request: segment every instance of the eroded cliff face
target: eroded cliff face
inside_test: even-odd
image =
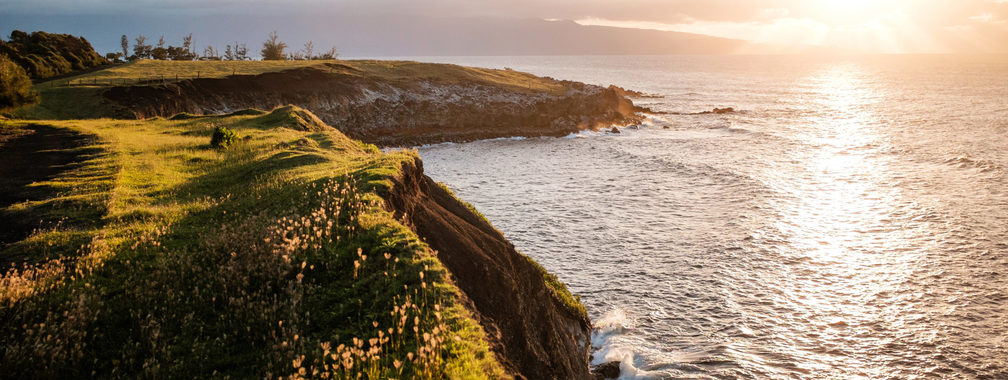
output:
[[[266,109],[291,104],[310,110],[328,124],[357,139],[384,146],[411,145],[452,141],[456,142],[510,136],[562,136],[580,130],[640,122],[639,110],[616,89],[565,81],[554,81],[562,91],[554,92],[537,92],[464,80],[447,83],[434,79],[384,80],[337,70],[331,72],[316,68],[302,68],[283,72],[235,76],[219,79],[193,79],[165,85],[114,87],[105,93],[106,98],[139,118],[158,116],[166,117],[183,112],[198,114],[218,114],[246,108]]]
[[[589,371],[590,321],[565,307],[544,281],[542,273],[522,255],[493,227],[424,174],[421,160],[417,160],[403,168],[401,177],[396,179],[386,199],[388,207],[434,249],[460,289],[471,302],[474,313],[489,336],[491,346],[506,369],[518,378],[531,379],[591,379]]]

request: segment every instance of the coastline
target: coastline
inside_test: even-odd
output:
[[[394,79],[386,72],[383,80],[302,69],[244,76],[238,80],[289,80],[289,75],[330,76],[323,88],[341,80],[357,83],[338,92],[299,92],[297,85],[283,91],[260,86],[239,96],[227,91],[196,94],[185,91],[203,91],[208,83],[220,84],[237,78],[185,80],[178,84],[100,88],[74,94],[103,94],[102,109],[89,111],[88,115],[133,115],[146,120],[4,121],[20,129],[34,123],[90,136],[90,148],[109,158],[94,162],[78,157],[74,164],[97,173],[119,172],[114,179],[138,176],[180,176],[172,171],[199,173],[213,167],[226,178],[209,188],[191,187],[183,192],[195,196],[202,193],[232,196],[248,178],[234,177],[233,170],[263,170],[257,178],[283,167],[282,172],[300,173],[311,167],[310,184],[328,177],[343,182],[352,177],[369,204],[384,207],[362,206],[360,226],[341,232],[356,236],[354,229],[372,229],[376,226],[365,220],[379,220],[397,233],[382,242],[410,249],[423,263],[423,272],[428,272],[452,322],[440,332],[452,335],[472,353],[447,357],[449,368],[485,378],[589,378],[590,323],[582,305],[561,282],[528,257],[523,255],[476,211],[425,175],[420,159],[408,151],[380,151],[368,142],[389,146],[523,136],[563,136],[583,130],[606,128],[612,124],[641,122],[640,110],[621,94],[621,90],[538,77],[539,89],[515,87],[513,83],[466,77],[460,83],[456,77],[470,69],[459,66],[420,64],[420,70],[449,70],[434,77],[412,82],[409,75]],[[68,321],[38,321],[38,316],[67,309],[73,300],[31,287],[16,291],[9,281],[43,277],[54,284],[52,289],[71,289],[93,282],[95,276],[108,277],[112,281],[153,281],[151,288],[163,287],[169,294],[180,285],[166,280],[146,279],[130,266],[176,256],[175,250],[187,247],[230,245],[187,232],[205,230],[208,222],[232,230],[257,218],[246,211],[211,208],[200,212],[201,217],[188,216],[194,211],[144,211],[137,220],[130,208],[137,206],[113,203],[95,209],[93,214],[77,215],[59,207],[59,203],[47,200],[28,211],[44,218],[41,226],[22,240],[11,242],[0,250],[6,260],[19,261],[18,270],[5,273],[4,312],[27,325],[67,327]],[[247,136],[237,152],[209,154],[193,138],[208,134],[212,125],[226,125]],[[65,277],[64,269],[48,270],[53,253],[39,254],[38,242],[51,245],[47,252],[81,252],[79,238],[91,239],[83,256],[65,256],[75,267],[96,260],[83,275]],[[57,364],[57,356],[38,356],[25,355],[33,364],[9,357],[12,373],[36,370],[56,374],[81,364],[74,360]],[[107,311],[82,317],[86,327],[105,324],[99,314],[119,314],[121,308],[142,308],[151,301],[109,301],[105,292],[83,291],[97,303],[87,308],[112,307]],[[171,202],[177,191],[149,193],[137,184],[116,179],[107,188],[80,194],[107,203],[112,189],[131,189],[154,202]],[[131,175],[135,163],[122,154],[128,151],[175,163],[163,174],[137,172]],[[137,145],[141,140],[166,141],[184,137],[182,157],[197,155],[183,162],[154,146]],[[315,257],[313,251],[291,253],[305,257],[298,283],[309,261],[327,267],[331,260],[344,261],[354,256],[346,240],[335,245],[350,252],[330,258]],[[74,224],[81,231],[78,240],[56,242],[55,238],[67,232],[56,220],[79,220],[83,223],[94,217],[118,222]],[[231,111],[272,104],[299,103],[329,110],[318,118],[311,110],[289,105],[269,111]],[[364,166],[345,177],[324,169],[329,161]],[[31,337],[5,326],[2,331],[9,341],[30,345]],[[111,347],[124,343],[91,336],[83,332],[81,343]],[[69,181],[71,175],[87,181],[77,170],[36,180]],[[357,255],[382,249],[365,239],[357,247]],[[321,283],[325,276],[315,278],[314,286],[335,291],[342,285]],[[274,199],[283,192],[257,190],[257,197]],[[326,313],[319,303],[310,303],[309,309],[294,312]],[[306,156],[314,159],[270,162],[282,157]],[[128,330],[129,339],[145,339],[142,331]],[[177,307],[203,308],[198,299]],[[197,373],[169,365],[169,373]],[[215,222],[214,212],[229,212],[222,222]],[[332,121],[346,128],[350,138],[337,131]],[[406,125],[396,124],[407,117],[422,121]],[[417,311],[426,316],[418,321],[433,321],[431,311]],[[165,183],[159,187],[183,186],[194,177],[177,184]],[[372,90],[376,87],[389,91],[378,97]],[[239,158],[248,169],[227,162]],[[469,98],[453,96],[454,90],[468,93]],[[378,118],[391,108],[394,117]],[[136,251],[137,244],[158,244]],[[121,102],[126,98],[142,100],[129,104]],[[193,115],[218,111],[226,115]],[[108,245],[96,251],[96,240]],[[380,294],[384,286],[368,285]],[[9,207],[25,209],[26,205],[20,202]],[[504,73],[525,78],[527,73]],[[282,337],[296,331],[284,328]],[[310,365],[325,365],[325,358]],[[267,219],[284,215],[271,212]],[[161,243],[175,248],[163,251]],[[245,251],[250,247],[227,248]],[[159,323],[173,323],[170,318]]]

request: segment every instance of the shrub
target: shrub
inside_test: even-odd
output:
[[[0,54],[7,54],[11,60],[23,67],[29,76],[34,79],[42,79],[107,64],[108,60],[97,53],[86,39],[66,34],[53,34],[40,31],[29,34],[21,31],[16,30],[11,32],[9,41],[0,41]]]
[[[2,54],[0,54],[0,109],[11,108],[26,104],[32,103],[38,100],[38,96],[32,87],[32,83],[25,70]]]
[[[211,146],[215,148],[226,149],[238,141],[238,136],[236,132],[223,126],[217,126],[215,129],[211,139]]]

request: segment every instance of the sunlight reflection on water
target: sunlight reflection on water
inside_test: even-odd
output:
[[[595,322],[618,326],[598,340],[600,360],[625,359],[625,378],[879,378],[1008,377],[1008,207],[1008,152],[1008,85],[1008,62],[962,62],[920,57],[798,62],[770,57],[552,57],[469,57],[450,62],[493,67],[503,65],[547,75],[634,88],[664,97],[637,100],[656,109],[686,113],[730,105],[741,111],[730,115],[668,115],[655,117],[640,130],[625,130],[623,134],[587,133],[572,138],[489,141],[420,148],[427,172],[479,208],[516,246],[562,278],[585,301]]]

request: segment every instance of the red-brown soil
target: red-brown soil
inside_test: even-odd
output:
[[[542,273],[515,249],[497,230],[425,175],[420,161],[416,160],[413,165],[404,167],[402,177],[397,179],[386,199],[389,207],[434,249],[438,251],[438,257],[450,272],[455,282],[473,304],[475,313],[491,340],[491,345],[506,368],[519,379],[590,379],[588,360],[590,321],[566,308],[544,282]]]
[[[240,75],[216,79],[192,79],[164,85],[113,87],[103,95],[113,103],[139,118],[158,116],[166,118],[179,113],[202,114],[219,114],[247,108],[271,109],[278,106],[293,104],[313,112],[322,120],[353,138],[384,146],[409,145],[515,136],[562,136],[581,130],[607,127],[613,124],[631,124],[640,122],[639,108],[624,96],[625,91],[613,87],[607,88],[566,81],[556,83],[566,89],[563,95],[524,92],[517,89],[480,83],[460,81],[445,83],[419,78],[411,82],[381,80],[340,71],[328,72],[313,67],[256,75]]]

